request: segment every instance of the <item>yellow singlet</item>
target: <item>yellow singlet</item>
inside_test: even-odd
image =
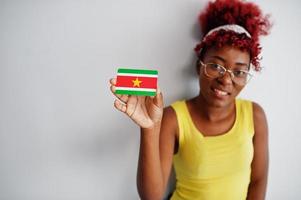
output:
[[[222,135],[214,136],[205,136],[197,129],[192,120],[185,101],[177,101],[171,105],[176,113],[179,129],[179,148],[177,154],[174,155],[173,162],[176,174],[176,188],[170,200],[245,200],[247,196],[248,188],[250,182],[251,168],[251,164],[253,157],[253,144],[252,140],[254,133],[252,102],[240,99],[235,99],[236,111],[236,118],[234,124],[230,130]]]

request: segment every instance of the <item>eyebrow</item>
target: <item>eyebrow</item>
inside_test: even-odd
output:
[[[219,56],[215,55],[211,56],[211,58],[214,58],[219,60],[225,63],[227,61],[225,59]],[[247,66],[245,67],[249,68],[249,64],[240,62],[236,62],[235,64],[239,66]]]

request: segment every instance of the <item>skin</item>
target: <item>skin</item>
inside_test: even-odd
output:
[[[140,140],[140,148],[137,175],[137,186],[140,197],[144,200],[159,200],[163,197],[170,173],[172,165],[172,158],[178,149],[178,145],[179,131],[175,111],[169,106],[164,108],[162,93],[158,89],[156,97],[148,97],[121,95],[114,94],[115,89],[116,79],[110,79],[111,91],[117,98],[114,103],[115,108],[125,114],[141,127]],[[198,70],[200,89],[199,95],[186,101],[191,116],[196,127],[206,136],[213,136],[220,135],[228,131],[232,127],[235,120],[235,98],[244,87],[233,83],[228,72],[221,78],[214,79],[207,77],[204,73],[204,68],[200,65]],[[251,180],[248,191],[248,200],[263,200],[265,196],[267,182],[268,164],[268,132],[267,123],[264,111],[257,103],[253,103],[253,111],[255,135],[253,139],[254,151],[254,156],[251,167]],[[222,65],[231,70],[236,69],[248,69],[250,62],[250,56],[248,52],[242,51],[234,47],[226,46],[218,49],[214,48],[208,49],[205,53],[202,60],[204,63],[213,62]],[[221,96],[216,93],[214,89],[222,90],[227,92],[227,96]]]

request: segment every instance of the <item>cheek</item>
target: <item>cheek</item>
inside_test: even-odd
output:
[[[231,95],[232,96],[236,97],[239,93],[243,90],[244,86],[234,86],[233,89],[233,91]]]
[[[204,74],[203,75],[201,71],[201,74],[199,76],[199,82],[200,88],[204,94],[204,92],[206,93],[210,87],[212,80],[208,79]]]
[[[206,76],[204,72],[204,69],[203,71],[201,67],[199,74],[199,81],[200,87],[205,89],[209,87],[210,87],[210,86],[215,80]]]

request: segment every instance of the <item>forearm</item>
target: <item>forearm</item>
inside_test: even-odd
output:
[[[139,194],[141,199],[145,200],[150,199],[154,200],[158,199],[159,200],[163,194],[163,179],[160,160],[159,145],[160,124],[151,129],[141,129],[140,144],[140,148],[138,165],[137,176],[137,185]]]
[[[251,182],[249,186],[247,200],[263,200],[265,199],[266,189],[267,181],[265,180],[258,180],[260,181],[255,181]]]

